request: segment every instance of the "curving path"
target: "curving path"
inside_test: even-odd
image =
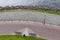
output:
[[[12,21],[14,22],[10,21],[5,21],[7,22],[0,22],[0,34],[10,34],[15,32],[16,31],[20,30],[21,29],[25,29],[23,28],[27,27],[33,31],[37,33],[35,34],[38,34],[40,37],[45,38],[49,40],[60,40],[60,26],[58,26],[46,24],[45,25],[41,23],[37,22],[32,22],[20,21]]]
[[[21,11],[11,12],[0,12],[0,21],[29,21],[40,22],[44,23],[44,15],[46,15],[46,23],[52,24],[60,26],[60,16],[50,14],[39,12],[29,11],[19,10]]]

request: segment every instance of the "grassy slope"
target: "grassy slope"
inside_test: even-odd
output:
[[[0,12],[13,12],[17,10],[15,10],[0,10]]]
[[[46,39],[34,37],[26,37],[13,35],[1,35],[0,38],[0,40],[46,40]]]
[[[28,11],[32,11],[39,12],[43,12],[51,14],[60,15],[60,12],[58,12],[50,10],[46,10],[40,9],[36,10],[32,10],[26,9],[28,10],[23,9],[22,11],[25,11],[23,10]],[[17,10],[0,10],[0,12],[15,12]],[[21,11],[21,10],[20,9],[20,11]]]
[[[60,12],[53,11],[51,10],[46,10],[41,9],[37,10],[34,10],[32,11],[43,12],[51,14],[60,15]]]

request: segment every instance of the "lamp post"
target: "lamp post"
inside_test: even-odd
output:
[[[46,22],[46,15],[44,15],[44,19],[43,24],[47,23]]]

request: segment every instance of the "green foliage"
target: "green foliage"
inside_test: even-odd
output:
[[[16,35],[0,35],[0,40],[46,40],[46,39],[34,37],[29,36],[25,37]]]

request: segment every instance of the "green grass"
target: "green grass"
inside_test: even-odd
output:
[[[52,10],[47,10],[41,9],[33,10],[29,9],[31,10],[28,9],[24,11],[27,11],[38,12],[48,13],[49,14],[60,15],[60,12],[58,10],[57,12]]]
[[[59,10],[58,12],[51,10],[50,10],[38,9],[39,10],[34,10],[32,11],[42,12],[51,14],[60,15],[60,14]]]
[[[15,10],[0,10],[0,12],[13,12],[17,10]]]
[[[0,40],[46,40],[46,39],[34,37],[29,36],[27,37],[20,36],[14,35],[0,35]]]
[[[47,13],[51,14],[60,15],[60,12],[58,10],[57,12],[52,10],[47,10],[41,9],[33,10],[29,9],[31,10],[27,9],[22,9],[19,11],[30,11],[41,12]],[[18,10],[0,10],[0,12],[16,12]]]

